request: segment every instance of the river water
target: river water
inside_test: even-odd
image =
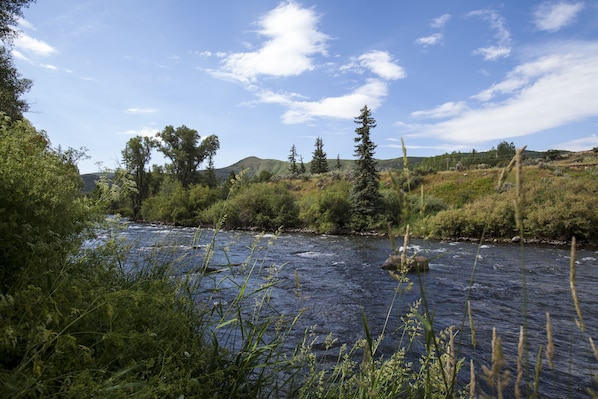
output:
[[[232,232],[138,224],[128,224],[122,235],[133,244],[133,252],[138,262],[158,248],[168,248],[171,252],[170,258],[178,262],[180,273],[197,271],[202,265],[206,250],[213,243],[214,253],[209,266],[223,270],[217,274],[221,285],[224,276],[232,282],[245,278],[248,267],[255,267],[249,283],[256,289],[274,271],[279,281],[271,290],[273,306],[283,313],[294,314],[305,308],[298,326],[296,340],[302,339],[303,329],[311,327],[323,338],[330,333],[342,343],[350,345],[364,336],[363,313],[373,337],[381,332],[389,314],[386,331],[396,330],[411,304],[422,297],[422,286],[429,309],[433,313],[435,331],[454,325],[459,330],[465,320],[464,328],[456,340],[459,344],[459,355],[467,360],[461,381],[469,381],[469,359],[474,359],[478,380],[481,380],[481,365],[490,365],[492,328],[500,335],[508,367],[514,380],[520,326],[526,324],[529,362],[533,368],[540,345],[546,347],[546,312],[550,312],[555,348],[555,368],[551,370],[544,356],[541,378],[541,396],[551,398],[586,398],[586,387],[598,388],[592,377],[598,374],[598,361],[594,357],[588,337],[598,342],[598,253],[595,249],[578,249],[576,253],[576,286],[586,331],[582,333],[575,323],[576,314],[569,283],[571,253],[570,248],[511,244],[410,240],[408,254],[418,253],[430,257],[430,271],[420,276],[412,273],[413,289],[393,300],[398,283],[379,267],[393,250],[387,238],[364,236],[338,236],[299,234],[257,235],[251,232]],[[198,299],[222,306],[233,300],[236,290],[221,289]],[[468,296],[470,300],[477,345],[472,345],[466,306]],[[387,354],[397,348],[397,340],[389,336],[380,347],[380,353]]]

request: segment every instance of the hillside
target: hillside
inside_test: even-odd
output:
[[[258,175],[264,170],[275,175],[285,175],[289,173],[289,162],[271,159],[263,159],[253,156],[243,159],[227,167],[214,169],[217,179],[224,180],[229,177],[231,172],[237,174],[245,170],[245,173],[248,178]],[[394,169],[401,169],[403,166],[403,158],[396,158],[387,160],[377,160],[380,172]],[[83,193],[88,193],[92,192],[95,186],[95,182],[100,178],[101,173],[89,173],[80,175],[84,183]],[[354,165],[354,160],[341,160],[340,161],[342,171],[349,171]],[[412,167],[419,165],[424,158],[420,157],[409,157],[409,164]],[[328,159],[328,165],[331,170],[336,168],[337,159]],[[305,163],[306,170],[310,170],[310,162]]]
[[[272,159],[262,159],[254,156],[250,156],[239,161],[229,166],[215,169],[216,177],[220,180],[226,180],[232,171],[237,174],[245,170],[248,178],[258,175],[264,170],[276,176],[285,175],[289,174],[289,162]],[[565,166],[580,167],[589,165],[593,166],[594,153],[591,151],[575,153],[560,151],[561,157],[558,163]],[[391,170],[399,170],[403,168],[403,157],[383,160],[377,160],[380,172]],[[101,173],[81,174],[84,184],[83,192],[88,193],[94,190],[96,180],[100,179]],[[468,154],[448,154],[430,158],[422,157],[408,157],[408,164],[411,169],[415,169],[427,160],[432,158],[451,157],[462,157]],[[354,167],[355,161],[340,159],[341,171],[349,171]],[[545,153],[527,150],[524,154],[527,159],[537,159],[545,157]],[[337,159],[328,159],[329,169],[334,170],[337,164]],[[310,161],[304,164],[308,172],[310,169]],[[591,159],[588,161],[584,159]]]
[[[244,170],[248,177],[253,177],[263,171],[267,171],[275,175],[285,175],[289,173],[289,162],[271,159],[263,159],[252,156],[244,159],[230,166],[214,170],[218,179],[224,179],[228,177],[232,171],[236,174]],[[378,166],[380,171],[384,171],[394,169],[399,169],[403,167],[403,158],[395,158],[386,160],[378,160]],[[355,160],[346,160],[340,159],[341,170],[348,171],[354,166]],[[409,165],[416,166],[422,161],[423,157],[409,157]],[[331,170],[335,169],[337,164],[337,159],[328,159],[328,165]],[[310,169],[310,161],[304,164],[308,172]]]

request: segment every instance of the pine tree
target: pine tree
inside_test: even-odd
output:
[[[341,171],[342,167],[340,160],[340,155],[337,155],[336,165],[336,169]]]
[[[355,147],[356,164],[355,177],[353,184],[351,195],[351,202],[353,214],[353,222],[355,230],[362,230],[367,227],[371,227],[374,222],[380,208],[382,200],[379,190],[379,178],[374,157],[374,152],[376,145],[370,140],[370,129],[376,128],[376,122],[367,106],[361,109],[361,114],[355,119],[355,123],[359,125],[355,130],[357,137],[353,140],[357,143]]]
[[[289,155],[288,159],[290,163],[289,170],[290,173],[295,176],[295,175],[299,174],[299,169],[297,165],[297,154],[295,145],[293,144],[291,148],[291,151]]]
[[[323,141],[319,136],[315,143],[315,151],[314,149],[310,170],[312,174],[317,174],[324,173],[328,172],[328,165],[326,157],[326,153],[323,150]]]
[[[306,168],[303,161],[303,157],[301,155],[300,157],[300,162],[299,173],[301,174],[305,174],[306,172]]]

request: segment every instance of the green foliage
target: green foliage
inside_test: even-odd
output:
[[[158,195],[149,198],[144,202],[141,210],[141,214],[145,221],[160,221],[189,226],[197,225],[198,221],[198,215],[205,209],[209,207],[220,198],[221,194],[219,189],[200,185],[192,185],[186,190],[179,181],[168,179],[163,182],[161,190]]]
[[[80,193],[82,185],[76,166],[68,162],[57,152],[51,149],[47,137],[43,134],[36,131],[26,120],[12,121],[7,117],[0,114],[0,279],[1,283],[0,292],[10,292],[18,287],[18,281],[21,275],[40,284],[49,282],[51,272],[61,265],[71,250],[79,246],[83,238],[80,234],[90,225],[89,216],[91,212],[91,205]]]
[[[319,338],[312,333],[305,338],[295,353],[294,362],[307,369],[306,376],[301,382],[294,397],[301,398],[435,398],[467,398],[464,389],[459,389],[456,383],[456,377],[463,365],[463,359],[455,359],[454,332],[452,327],[436,334],[426,311],[421,309],[421,301],[416,301],[406,315],[402,317],[402,325],[389,336],[400,340],[400,347],[388,357],[382,357],[377,352],[379,345],[387,338],[382,334],[377,337],[371,337],[367,321],[364,315],[364,326],[365,338],[358,340],[351,347],[346,344],[341,345],[337,355],[324,354],[323,358],[331,357],[336,360],[333,365],[327,366],[319,363],[319,359],[313,353],[313,347],[317,343],[324,347],[327,352],[336,344],[335,338],[329,335],[323,342],[319,342]],[[416,354],[419,349],[423,353],[420,357]],[[404,290],[399,284],[398,291]]]
[[[303,197],[300,204],[301,211],[299,216],[303,224],[318,232],[327,233],[331,233],[345,231],[350,227],[351,217],[351,205],[349,199],[351,187],[350,183],[345,180],[340,180],[332,185],[309,195]]]
[[[364,106],[359,116],[355,118],[355,123],[359,125],[356,129],[357,137],[353,140],[357,143],[355,147],[356,165],[355,176],[351,196],[353,226],[355,230],[359,231],[376,224],[377,215],[380,209],[381,201],[381,196],[379,190],[379,177],[374,157],[374,153],[376,146],[371,140],[370,135],[370,129],[376,127],[376,122],[367,106]]]
[[[318,174],[325,173],[329,170],[327,161],[326,154],[323,150],[323,140],[319,136],[315,143],[315,147],[310,167],[310,172],[313,174]]]
[[[32,83],[29,79],[23,79],[14,66],[12,56],[10,49],[13,40],[17,32],[16,26],[19,18],[23,16],[23,9],[28,7],[35,0],[3,0],[0,4],[0,40],[3,44],[0,48],[0,111],[14,120],[21,119],[24,112],[28,111],[29,107],[27,103],[22,99],[23,95],[30,90]]]
[[[224,226],[228,228],[255,228],[275,231],[282,227],[292,228],[298,225],[298,218],[299,210],[292,195],[282,183],[255,183],[244,186],[234,188],[233,195],[226,201],[216,203],[204,212],[199,213],[199,222],[215,225],[219,224],[223,209],[226,215]]]
[[[139,215],[142,201],[148,197],[149,193],[149,187],[146,166],[150,161],[152,149],[158,145],[158,142],[148,137],[137,136],[130,139],[127,143],[125,148],[122,152],[123,159],[127,172],[132,175],[137,187],[137,191],[132,196],[133,211],[135,217]]]
[[[428,233],[433,236],[442,238],[479,237],[483,235],[487,237],[511,237],[516,235],[515,218],[515,214],[512,201],[513,195],[502,195],[496,194],[490,196],[484,197],[477,200],[473,203],[466,204],[463,208],[440,211],[436,215],[431,217],[428,222]]]
[[[289,171],[292,176],[295,176],[299,174],[299,169],[297,165],[297,153],[295,145],[293,144],[291,148],[290,153],[288,157],[289,164]]]
[[[26,101],[21,97],[30,90],[32,83],[29,79],[23,79],[14,66],[10,52],[6,47],[2,46],[0,49],[0,109],[10,117],[14,119],[21,119],[24,113],[28,111],[29,107]]]
[[[202,140],[197,131],[189,128],[183,125],[175,129],[174,127],[169,125],[156,135],[162,140],[158,149],[171,160],[170,169],[180,183],[186,188],[199,181],[198,167],[203,163],[205,159],[212,159],[219,147],[219,141],[217,136],[213,135],[209,136]]]
[[[594,210],[598,208],[598,186],[594,177],[587,175],[579,178],[557,177],[531,182],[527,184],[525,216],[524,224],[530,235],[539,238],[545,238],[557,240],[569,240],[573,235],[582,240],[592,240],[598,238],[598,216]]]

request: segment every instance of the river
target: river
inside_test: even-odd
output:
[[[213,241],[214,252],[210,266],[225,269],[217,276],[228,276],[230,282],[244,278],[243,270],[255,266],[250,282],[255,288],[263,283],[266,276],[275,272],[279,281],[271,290],[272,303],[282,313],[295,314],[301,309],[306,309],[297,328],[297,339],[301,338],[304,328],[315,326],[315,332],[324,338],[328,333],[350,345],[364,336],[362,313],[366,315],[373,336],[380,334],[389,313],[387,331],[395,331],[410,304],[422,297],[420,287],[424,289],[426,301],[434,317],[435,331],[453,325],[459,328],[465,319],[465,327],[458,337],[460,356],[467,359],[464,369],[465,381],[469,379],[469,359],[473,357],[479,380],[482,366],[491,363],[491,339],[493,327],[501,338],[507,364],[514,380],[519,330],[524,323],[527,327],[528,351],[529,362],[533,368],[540,344],[546,348],[546,312],[550,312],[555,348],[555,368],[551,370],[544,356],[541,380],[541,396],[551,398],[586,398],[586,387],[598,388],[592,377],[598,374],[598,363],[588,342],[588,336],[598,342],[598,252],[594,249],[578,249],[576,253],[576,286],[586,331],[582,333],[575,323],[576,313],[572,298],[569,281],[571,253],[569,248],[534,245],[508,244],[413,240],[409,243],[408,254],[418,253],[430,257],[430,271],[422,275],[410,274],[415,287],[392,302],[398,283],[379,267],[392,251],[388,238],[365,236],[341,236],[298,234],[259,235],[252,232],[221,231],[216,234],[210,229],[175,228],[156,225],[130,223],[121,233],[133,246],[133,252],[142,265],[144,257],[160,248],[169,248],[171,255],[165,255],[177,260],[180,273],[199,270],[206,250]],[[235,290],[222,289],[200,299],[225,305],[235,297]],[[477,345],[473,348],[466,310],[467,297],[470,299]],[[387,354],[396,348],[397,341],[389,338],[380,346],[380,353]],[[249,259],[248,266],[223,267],[228,264],[245,265]]]

